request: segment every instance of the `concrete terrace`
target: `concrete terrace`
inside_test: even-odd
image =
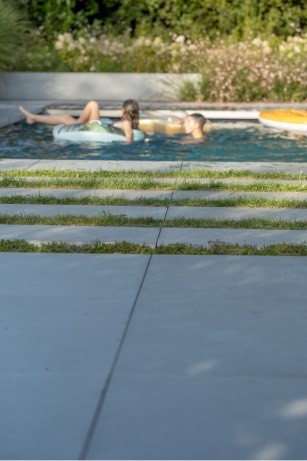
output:
[[[0,459],[306,459],[307,399],[306,331],[307,327],[306,281],[307,271],[306,258],[298,256],[267,256],[88,254],[4,253],[0,254],[0,348],[1,354],[0,409]],[[41,187],[0,188],[0,190],[0,197],[84,197],[169,198],[175,202],[170,206],[104,206],[21,204],[0,204],[0,215],[98,215],[103,213],[158,217],[165,220],[180,216],[242,219],[254,216],[291,222],[307,220],[305,208],[176,207],[176,200],[189,197],[214,199],[229,198],[230,191],[68,189]],[[22,239],[36,243],[53,241],[79,243],[128,241],[147,244],[152,247],[177,242],[206,245],[213,241],[254,245],[259,247],[273,243],[307,243],[307,230],[293,230],[210,228],[122,227],[0,224],[0,240]],[[231,163],[59,161],[24,159],[0,159],[0,174],[15,169],[28,172],[40,169],[73,170],[77,172],[102,170],[172,171],[199,168],[223,171],[229,168],[292,173],[307,173],[307,164],[260,163],[238,164]],[[0,127],[21,120],[18,110],[19,100],[5,100],[0,101]],[[232,197],[261,197],[307,200],[303,189],[299,192],[231,192]],[[57,111],[57,101],[48,100],[26,101],[29,109],[41,111],[47,104]],[[149,110],[156,107],[152,100],[142,104]],[[118,103],[109,103],[108,110],[118,111]],[[188,107],[177,105],[178,111]]]

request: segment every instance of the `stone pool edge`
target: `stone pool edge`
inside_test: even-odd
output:
[[[221,171],[238,170],[236,171],[248,170],[256,172],[282,172],[296,174],[298,175],[307,173],[307,162],[298,163],[292,162],[224,162],[162,161],[130,161],[116,160],[112,161],[108,160],[56,160],[34,159],[14,159],[4,158],[0,160],[0,172],[12,170],[26,170],[30,171],[48,169],[82,171],[95,171],[99,170],[108,171],[151,171],[155,172],[164,171],[177,171],[203,169],[208,170]]]

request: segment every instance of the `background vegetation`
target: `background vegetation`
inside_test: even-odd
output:
[[[307,17],[305,0],[158,0],[85,0],[15,0],[15,3],[24,9],[32,21],[38,26],[43,27],[45,32],[48,36],[66,31],[80,29],[98,22],[108,33],[119,34],[128,34],[133,36],[148,35],[166,35],[170,32],[180,35],[184,33],[189,35],[191,39],[207,36],[214,38],[218,35],[235,35],[238,39],[246,38],[251,32],[256,33],[275,34],[284,38],[306,27]]]
[[[307,11],[304,0],[188,0],[145,0],[138,2],[130,0],[0,0],[0,70],[49,71],[199,72],[202,76],[198,85],[187,84],[182,87],[180,97],[184,99],[226,101],[246,101],[261,100],[284,101],[304,101],[307,97],[307,35],[306,31]]]

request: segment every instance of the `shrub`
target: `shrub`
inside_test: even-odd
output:
[[[230,37],[212,41],[208,38],[193,41],[185,36],[172,34],[171,41],[166,42],[159,37],[152,38],[144,37],[133,39],[128,36],[116,38],[97,33],[93,28],[87,28],[74,33],[59,34],[51,47],[39,34],[33,37],[31,51],[25,51],[18,61],[14,70],[60,71],[119,72],[160,72],[199,73],[202,77],[197,85],[186,81],[179,90],[178,97],[183,100],[196,100],[229,102],[234,101],[305,101],[307,97],[307,63],[306,59],[307,49],[307,34],[291,36],[284,41],[273,35],[266,39],[259,37],[238,41]]]
[[[269,100],[274,101],[302,101],[306,99],[307,65],[306,61],[307,45],[307,34],[288,38],[284,41],[274,36],[267,40],[258,37],[239,42],[231,38],[218,40],[213,42],[207,38],[193,42],[182,35],[173,34],[171,43],[163,42],[161,38],[140,37],[134,40],[127,37],[120,40],[103,35],[95,38],[88,33],[78,37],[68,33],[58,35],[55,47],[63,60],[72,71],[178,72],[199,72],[202,77],[198,85],[186,81],[179,90],[179,96],[182,100],[239,101]]]
[[[23,43],[27,26],[27,23],[25,19],[18,9],[11,3],[6,0],[0,0],[0,71],[7,70],[16,60],[18,56],[20,47]]]
[[[263,33],[268,34],[274,34],[284,38],[302,31],[306,24],[307,14],[305,0],[205,0],[145,0],[137,2],[133,0],[106,0],[111,8],[107,14],[106,21],[113,24],[116,30],[121,34],[125,30],[130,30],[135,36],[156,34],[163,37],[170,32],[174,32],[179,35],[183,33],[193,39],[205,37],[216,38],[218,33],[222,36],[234,35],[237,39],[246,39],[252,31],[255,34]]]
[[[307,65],[306,61],[307,43],[307,34],[302,37],[292,37],[282,42],[276,42],[275,38],[271,42],[258,38],[244,42],[224,41],[203,50],[203,65],[199,62],[199,70],[202,75],[200,86],[201,99],[215,101],[243,101],[247,102],[256,100],[277,101],[304,101],[307,97]]]

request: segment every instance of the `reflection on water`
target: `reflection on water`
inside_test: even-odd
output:
[[[178,160],[193,161],[235,161],[239,162],[258,161],[307,162],[307,136],[296,135],[291,133],[272,131],[257,123],[243,122],[212,122],[213,130],[206,134],[206,142],[196,143],[187,143],[185,135],[178,135],[174,137],[168,137],[161,135],[147,136],[145,141],[134,143],[130,145],[116,143],[108,144],[101,144],[85,143],[75,144],[64,141],[54,141],[52,134],[52,127],[38,124],[29,126],[24,123],[1,129],[0,134],[0,158],[30,158],[53,159],[82,159],[105,160],[131,160],[174,161]]]

